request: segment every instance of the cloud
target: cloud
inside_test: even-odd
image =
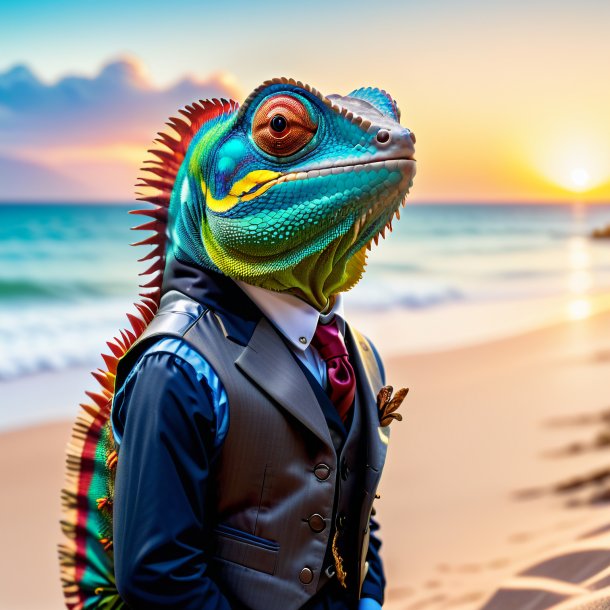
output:
[[[229,74],[217,73],[205,80],[186,76],[168,88],[157,88],[150,81],[142,64],[133,58],[124,58],[104,65],[95,77],[67,76],[51,84],[43,83],[28,66],[18,65],[0,74],[0,155],[13,159],[42,166],[86,185],[84,198],[93,197],[97,199],[102,191],[104,197],[131,199],[139,161],[169,116],[176,114],[177,109],[195,100],[217,97],[239,99],[242,95]],[[0,182],[0,200],[19,191],[19,183],[6,183],[7,173],[3,172]],[[44,197],[44,188],[24,184],[24,197]],[[100,191],[99,181],[103,167],[105,187]],[[54,188],[53,193],[61,193],[61,189]]]
[[[239,94],[226,75],[217,73],[204,82],[186,77],[167,89],[157,89],[151,84],[141,63],[131,57],[106,64],[95,77],[67,76],[50,85],[43,83],[27,66],[19,65],[0,75],[0,131],[4,148],[12,143],[19,148],[31,145],[60,143],[115,143],[118,135],[123,141],[138,141],[155,133],[170,114],[174,114],[178,108],[197,99],[212,97],[231,97]]]

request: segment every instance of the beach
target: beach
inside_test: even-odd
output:
[[[576,417],[597,414],[610,407],[610,392],[606,391],[610,365],[610,312],[603,312],[588,318],[557,323],[540,329],[457,348],[400,355],[393,350],[386,362],[388,382],[411,390],[401,408],[403,422],[393,422],[388,459],[377,503],[388,582],[386,608],[405,610],[452,608],[471,610],[481,607],[501,583],[537,556],[569,543],[585,532],[610,522],[605,505],[586,502],[587,488],[577,496],[549,491],[554,484],[608,466],[608,450],[584,450],[568,456],[556,455],[560,448],[580,440],[586,445],[597,433],[595,418]],[[16,426],[0,434],[0,475],[4,500],[0,505],[4,549],[0,562],[0,608],[8,610],[59,610],[62,606],[55,547],[61,539],[59,527],[59,492],[63,479],[63,459],[71,421],[57,416],[52,406],[71,399],[82,390],[95,387],[84,367],[33,375],[1,383],[2,402],[27,411],[32,400],[47,401],[53,419],[45,424]],[[373,336],[381,351],[397,342],[394,336]],[[409,328],[399,328],[407,345]]]

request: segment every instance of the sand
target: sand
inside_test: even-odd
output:
[[[597,413],[610,407],[610,315],[606,313],[587,320],[559,325],[511,338],[460,350],[390,360],[387,377],[397,385],[405,383],[412,389],[403,406],[404,421],[393,425],[391,444],[379,502],[379,512],[386,538],[385,557],[390,585],[387,607],[394,609],[479,608],[500,583],[542,554],[568,542],[587,530],[610,521],[610,515],[604,506],[565,506],[575,498],[549,493],[527,500],[515,500],[515,491],[547,488],[551,484],[610,465],[608,451],[585,451],[570,457],[550,457],[544,454],[579,439],[587,441],[597,433],[595,425],[552,425],[550,420],[585,413]],[[504,607],[515,610],[525,607],[517,604]]]
[[[390,358],[387,363],[388,380],[398,387],[407,385],[411,390],[401,409],[405,421],[392,423],[392,438],[378,504],[388,582],[386,608],[391,610],[456,608],[470,610],[484,606],[501,584],[535,561],[578,543],[578,536],[610,522],[607,505],[586,502],[596,488],[585,486],[579,493],[559,494],[549,491],[551,484],[609,466],[608,450],[586,448],[601,426],[594,416],[574,420],[574,415],[597,414],[610,407],[610,312],[589,319],[560,324],[524,334],[471,347],[439,352]],[[0,434],[1,531],[4,551],[0,556],[0,610],[59,610],[62,606],[55,547],[59,538],[59,491],[63,476],[63,452],[72,422],[61,421]],[[3,401],[22,395],[27,397],[16,408],[28,409],[28,401],[45,392],[45,385],[33,376],[0,386]],[[81,369],[56,384],[56,400],[84,383]],[[485,610],[518,609],[524,606],[513,597],[506,602],[497,599]],[[585,447],[562,457],[555,451],[580,439]],[[572,585],[569,597],[588,595],[588,588]],[[610,540],[590,539],[610,547]],[[384,337],[373,337],[383,349]],[[82,390],[93,387],[87,381]]]

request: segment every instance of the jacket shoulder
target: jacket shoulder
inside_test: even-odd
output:
[[[207,311],[205,307],[185,294],[172,290],[161,296],[159,307],[153,318],[132,346],[120,360],[117,367],[117,381],[115,387],[119,387],[144,352],[162,338],[181,338]]]

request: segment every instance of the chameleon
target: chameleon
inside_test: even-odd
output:
[[[135,313],[126,313],[130,324],[108,343],[110,353],[101,354],[107,368],[92,372],[100,387],[87,393],[90,401],[81,405],[67,448],[65,484],[61,492],[63,540],[58,547],[62,585],[66,607],[75,610],[83,608],[117,609],[126,607],[116,588],[113,567],[112,512],[115,473],[118,459],[110,422],[117,365],[154,317],[161,297],[164,268],[173,257],[270,290],[294,294],[322,312],[338,294],[352,288],[363,275],[369,250],[387,235],[405,203],[416,172],[414,133],[400,125],[400,112],[394,99],[385,91],[370,87],[356,89],[346,96],[321,94],[317,89],[294,79],[277,78],[266,81],[252,92],[241,106],[236,101],[223,99],[201,100],[185,106],[167,122],[169,132],[160,132],[142,170],[137,199],[143,205],[131,213],[149,218],[135,229],[152,233],[133,245],[151,247],[139,261],[149,263]]]

